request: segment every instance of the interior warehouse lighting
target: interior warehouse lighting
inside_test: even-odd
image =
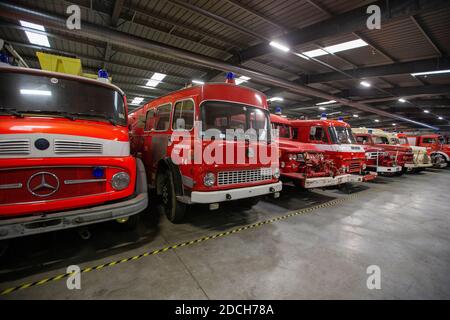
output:
[[[290,50],[290,48],[284,45],[274,41],[269,42],[270,46],[274,47],[284,52],[289,52]]]
[[[365,46],[369,45],[366,42],[360,39],[356,40],[350,41],[330,46],[325,47],[322,49],[318,49],[305,52],[303,52],[303,56],[304,55],[311,58],[326,55],[331,53],[335,53]]]
[[[150,80],[149,79],[146,85],[146,86],[155,87],[166,77],[166,74],[160,73],[154,73]]]
[[[242,76],[236,79],[235,80],[235,84],[238,85],[242,83],[246,82],[251,79],[251,78],[244,76]]]
[[[25,31],[25,33],[30,43],[36,45],[47,47],[50,47],[49,41],[47,36],[43,34],[30,31]],[[44,26],[20,20],[20,24],[24,27],[41,31],[45,31],[45,30]]]

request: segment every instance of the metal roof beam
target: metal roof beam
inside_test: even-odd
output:
[[[388,93],[394,96],[401,97],[405,98],[409,96],[426,95],[430,95],[432,96],[437,95],[450,94],[450,85],[429,85],[427,86],[401,87],[389,88],[383,89]],[[343,90],[340,96],[347,97],[359,97],[363,98],[372,97],[379,97],[383,95],[379,91],[368,88],[352,88],[350,89]]]
[[[417,28],[421,33],[433,49],[435,50],[438,55],[439,56],[443,56],[443,52],[438,46],[436,43],[425,30],[424,28],[415,16],[410,16],[411,21],[415,24]]]
[[[117,27],[121,13],[124,4],[124,0],[115,0],[113,10],[111,16],[111,24],[113,27]]]
[[[362,6],[318,23],[309,26],[300,30],[294,30],[283,36],[277,40],[286,43],[292,47],[311,42],[317,41],[324,38],[348,34],[366,28],[366,21],[369,16],[366,12],[367,4]],[[432,10],[437,10],[450,7],[450,1],[444,0],[380,0],[370,4],[377,5],[381,8],[382,21],[385,24],[397,19],[406,18],[412,15]],[[251,59],[273,52],[273,48],[269,46],[268,42],[264,42],[250,47],[241,52],[241,56],[244,61]]]

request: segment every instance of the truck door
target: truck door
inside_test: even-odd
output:
[[[171,103],[167,103],[147,111],[144,134],[144,145],[142,157],[147,170],[147,177],[150,184],[153,184],[156,172],[158,161],[168,155],[167,150],[171,133],[170,128],[170,124],[172,104]]]

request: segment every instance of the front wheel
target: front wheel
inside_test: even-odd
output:
[[[443,155],[439,154],[437,154],[434,159],[434,167],[437,168],[441,169],[447,167],[447,163],[446,160]]]
[[[179,223],[183,221],[187,209],[187,205],[176,200],[176,196],[174,180],[172,175],[170,171],[166,171],[163,175],[161,180],[160,193],[161,199],[160,208],[172,223]]]

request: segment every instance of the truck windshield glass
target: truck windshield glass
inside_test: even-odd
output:
[[[287,139],[291,138],[291,134],[290,133],[291,127],[287,125],[284,124],[274,123],[273,124],[274,129],[278,129],[279,134],[279,138],[287,138]]]
[[[226,129],[238,130],[242,133],[246,133],[245,136],[237,135],[237,139],[246,139],[262,141],[270,141],[270,124],[268,111],[256,107],[246,106],[230,102],[214,101],[207,101],[201,105],[202,125],[202,135],[204,135],[208,129],[208,134],[213,133],[223,139],[226,137]],[[252,129],[256,136],[253,135],[249,129]]]
[[[387,138],[382,136],[374,136],[373,139],[375,144],[389,144],[389,142]]]
[[[391,143],[394,144],[400,144],[400,140],[396,138],[391,138]]]
[[[403,145],[408,145],[409,143],[407,139],[408,138],[399,138],[399,143]]]
[[[333,142],[333,143],[342,144],[356,144],[356,141],[352,133],[350,128],[344,127],[339,127],[341,126],[337,127],[330,127],[329,130],[330,135]]]
[[[0,72],[0,109],[0,113],[13,113],[17,115],[33,114],[59,116],[107,121],[121,125],[126,125],[126,119],[124,101],[122,94],[112,88],[109,88],[87,82],[55,77],[11,72]]]

